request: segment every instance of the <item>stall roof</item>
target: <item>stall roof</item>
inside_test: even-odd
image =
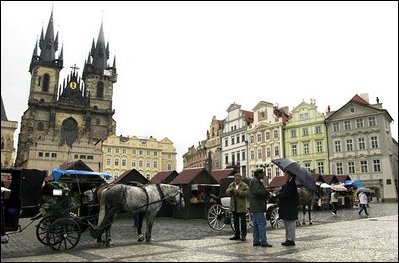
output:
[[[115,184],[119,183],[124,184],[134,184],[138,183],[143,184],[148,184],[150,181],[146,178],[138,171],[135,169],[130,169],[132,170],[128,170],[120,175],[111,183]]]
[[[77,161],[66,162],[60,165],[60,169],[65,170],[77,170],[90,171],[94,171],[82,161],[81,160],[77,160]]]
[[[215,178],[213,178],[211,174],[204,168],[194,168],[190,169],[186,169],[181,172],[177,177],[170,182],[172,184],[178,185],[185,184],[216,184],[218,183]]]
[[[325,183],[325,182],[321,174],[312,174],[312,176],[315,180],[315,182],[318,182]]]
[[[179,175],[176,170],[168,170],[170,171],[165,171],[159,172],[153,176],[150,180],[150,182],[155,184],[160,183],[164,183],[168,184]]]
[[[321,175],[323,179],[325,182],[326,183],[331,185],[333,183],[339,183],[339,182],[338,178],[334,175],[330,174],[324,174],[326,175]]]
[[[339,182],[342,183],[343,183],[348,180],[353,180],[348,176],[350,175],[335,175]]]
[[[285,184],[287,180],[285,176],[278,176],[274,177],[271,181],[270,180],[269,187],[280,187],[284,185],[285,185]]]
[[[227,177],[231,175],[234,175],[234,169],[221,169],[219,170],[212,170],[211,173],[212,177],[219,183],[220,183],[220,180]]]

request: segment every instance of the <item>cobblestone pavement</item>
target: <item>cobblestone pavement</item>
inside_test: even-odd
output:
[[[97,261],[101,262],[110,261],[218,261],[242,262],[251,261],[275,261],[284,262],[301,261],[305,262],[314,261],[341,261],[398,262],[398,204],[378,203],[371,203],[369,209],[370,217],[360,217],[357,213],[358,209],[343,209],[338,211],[338,216],[333,216],[330,211],[313,211],[313,225],[299,226],[296,231],[297,239],[295,247],[284,247],[279,244],[286,239],[284,229],[273,230],[268,225],[267,232],[267,237],[273,248],[252,247],[252,232],[250,228],[246,241],[230,241],[233,232],[228,225],[221,231],[212,230],[207,224],[207,220],[199,219],[186,220],[162,217],[156,219],[153,228],[152,242],[148,243],[138,243],[136,229],[132,227],[133,218],[121,218],[112,226],[113,240],[113,245],[106,249],[90,238],[88,231],[84,232],[78,245],[71,250],[64,252],[57,252],[48,247],[43,245],[36,239],[34,223],[21,232],[10,236],[9,244],[1,244],[1,262],[22,261],[58,262]],[[29,221],[25,219],[20,221],[23,228]]]

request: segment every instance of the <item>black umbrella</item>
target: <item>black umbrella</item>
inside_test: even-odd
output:
[[[302,166],[297,162],[293,160],[286,158],[282,158],[278,159],[272,160],[272,162],[285,172],[290,172],[295,175],[296,175],[296,180],[301,184],[312,190],[316,191],[317,189],[315,181],[311,174],[306,168]]]

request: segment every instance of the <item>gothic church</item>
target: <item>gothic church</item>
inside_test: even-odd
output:
[[[60,74],[63,67],[63,46],[59,51],[58,34],[54,37],[53,13],[52,11],[45,36],[42,29],[39,43],[36,41],[29,69],[31,76],[28,106],[21,119],[21,129],[19,135],[16,166],[35,169],[48,170],[59,168],[62,163],[82,160],[94,171],[100,171],[101,167],[102,155],[101,147],[95,145],[99,140],[105,139],[111,134],[115,134],[116,124],[113,118],[114,111],[112,107],[113,84],[117,82],[116,63],[115,56],[112,67],[108,64],[109,54],[109,43],[105,43],[102,22],[96,44],[94,38],[88,57],[85,61],[82,77],[80,77],[76,66],[72,67],[70,74],[61,83]],[[40,50],[40,56],[38,52],[38,46]]]

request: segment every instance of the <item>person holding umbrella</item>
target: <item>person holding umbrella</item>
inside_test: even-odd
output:
[[[295,235],[296,221],[298,218],[298,212],[299,198],[295,181],[296,177],[292,172],[286,171],[284,173],[287,179],[286,184],[282,187],[281,191],[277,194],[279,202],[279,215],[280,219],[283,219],[285,227],[286,241],[280,244],[286,246],[295,246]]]
[[[368,198],[365,192],[361,191],[359,194],[359,198],[360,206],[361,207],[358,213],[359,215],[360,217],[361,215],[361,211],[362,213],[363,209],[366,215],[367,218],[369,215],[367,210]]]

